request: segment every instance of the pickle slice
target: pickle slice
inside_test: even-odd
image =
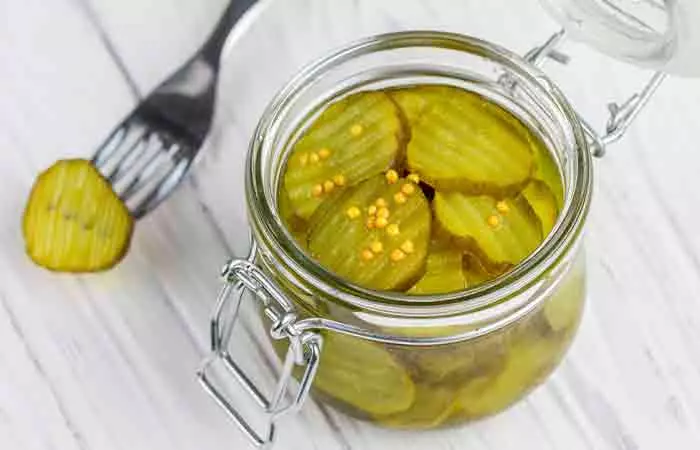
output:
[[[543,182],[539,180],[533,180],[523,189],[522,194],[525,197],[539,219],[542,227],[542,235],[547,236],[553,228],[556,223],[559,214],[559,210],[556,198],[548,186]]]
[[[434,103],[449,98],[452,87],[433,85],[426,85],[395,89],[387,92],[399,107],[402,114],[408,125],[414,124],[429,108]]]
[[[403,143],[403,130],[397,107],[386,94],[379,92],[362,92],[350,96],[328,106],[295,144],[288,160],[284,178],[284,186],[287,191],[295,214],[302,219],[308,219],[329,193],[356,184],[388,169],[400,158],[399,151]]]
[[[486,196],[469,196],[459,193],[445,193],[437,192],[434,202],[435,213],[439,224],[442,228],[487,261],[496,264],[517,264],[538,247],[542,240],[542,230],[538,219],[525,198],[521,196],[499,200]]]
[[[575,266],[571,269],[573,273],[566,276],[570,277],[560,286],[544,304],[543,309],[543,314],[550,328],[555,332],[559,332],[573,328],[578,322],[581,317],[585,295],[586,286],[585,279],[585,267],[581,262],[577,262]]]
[[[495,377],[479,377],[474,379],[457,393],[458,402],[468,417],[474,419],[493,414],[502,410],[524,395],[545,378],[559,359],[560,347],[547,340],[539,339],[533,341],[521,342],[512,346],[508,351],[505,366],[501,372]]]
[[[427,259],[426,266],[426,270],[423,276],[407,293],[417,295],[442,294],[466,289],[470,285],[463,271],[463,250],[455,248],[436,249],[432,247]]]
[[[474,286],[481,284],[496,278],[507,271],[512,265],[493,265],[490,267],[483,263],[479,257],[473,253],[469,252],[465,252],[463,256],[463,273],[469,285]]]
[[[530,143],[527,138],[501,116],[512,117],[509,113],[475,94],[456,88],[444,88],[450,92],[439,101],[434,101],[412,127],[411,138],[407,148],[407,159],[409,168],[438,190],[459,190],[471,193],[490,193],[502,195],[516,192],[525,183],[532,173],[534,159]]]
[[[415,396],[415,386],[407,372],[399,362],[379,344],[337,333],[327,333],[324,338],[321,360],[314,382],[314,387],[326,394],[372,415],[380,416],[392,414],[407,410],[413,404]]]
[[[95,167],[87,160],[75,159],[58,161],[38,177],[33,187],[24,213],[23,230],[27,253],[35,263],[50,270],[72,272],[88,272],[104,270],[114,266],[125,254],[128,248],[133,227],[133,220],[125,206]]]
[[[415,399],[412,406],[408,410],[386,417],[379,417],[378,421],[381,425],[393,428],[404,429],[430,429],[438,427],[445,422],[456,409],[457,405],[454,396],[454,391],[451,389],[418,384],[416,387]]]
[[[422,273],[425,262],[431,227],[431,215],[428,203],[419,187],[408,180],[399,178],[392,183],[383,175],[378,175],[354,187],[349,188],[329,205],[324,205],[319,214],[312,217],[309,238],[309,248],[312,255],[326,268],[363,287],[381,290],[403,290],[411,286]]]
[[[533,136],[531,141],[534,150],[535,164],[535,169],[534,178],[541,181],[547,185],[555,199],[557,208],[563,207],[563,189],[561,176],[557,165],[549,150]]]

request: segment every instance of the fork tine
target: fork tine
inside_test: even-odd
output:
[[[104,164],[105,160],[111,156],[117,148],[119,148],[126,138],[130,130],[129,123],[125,123],[115,128],[93,156],[91,160],[92,164],[98,167]]]
[[[161,172],[165,169],[166,173],[170,171],[174,165],[173,159],[177,152],[180,148],[179,144],[173,144],[164,152],[162,146],[134,171],[134,174],[128,184],[122,188],[118,189],[115,186],[115,190],[122,200],[126,201],[145,186],[156,173]]]
[[[180,159],[175,166],[160,179],[147,189],[142,190],[148,193],[141,197],[141,199],[129,208],[134,218],[138,219],[154,208],[172,192],[179,184],[187,172],[193,160],[185,157]]]
[[[149,138],[151,131],[145,127],[139,127],[138,131],[134,133],[129,133],[134,137],[133,141],[125,139],[120,144],[111,154],[108,158],[103,159],[103,162],[98,167],[105,177],[112,183],[114,178],[119,172],[125,163],[129,163],[131,159],[139,155],[137,151],[141,148],[142,143]]]
[[[164,140],[155,133],[152,133],[141,150],[122,164],[120,166],[119,170],[114,174],[110,180],[115,190],[119,195],[132,184],[141,176],[143,171],[162,156],[165,156],[166,152]]]

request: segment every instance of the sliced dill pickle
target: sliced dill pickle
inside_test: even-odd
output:
[[[534,178],[541,181],[547,185],[551,191],[556,201],[557,208],[563,207],[563,188],[561,176],[557,164],[549,150],[538,139],[533,136],[531,141],[534,152],[535,162],[535,169]]]
[[[108,269],[118,263],[127,251],[133,227],[133,220],[127,208],[114,192],[109,184],[89,161],[80,159],[58,161],[38,177],[33,187],[24,213],[23,230],[27,253],[35,263],[50,270],[72,272],[90,272]]]
[[[543,309],[543,314],[550,328],[555,332],[560,332],[574,327],[578,322],[581,317],[585,295],[586,286],[585,279],[585,265],[581,262],[577,261],[567,279],[552,295],[544,304]]]
[[[283,188],[279,191],[278,204],[279,211],[282,218],[289,231],[295,239],[302,247],[306,248],[306,237],[308,226],[307,222],[296,215],[291,204],[289,197],[285,189]]]
[[[414,401],[416,389],[406,370],[394,357],[379,344],[337,333],[328,333],[324,338],[321,362],[314,381],[314,387],[322,392],[369,414],[378,416],[398,413],[409,409]]]
[[[381,92],[364,92],[351,95],[332,104],[325,109],[295,144],[288,160],[284,176],[284,186],[287,191],[295,214],[302,219],[308,219],[319,205],[330,193],[356,184],[390,168],[401,158],[399,151],[404,139],[403,129],[397,106],[387,95]]]
[[[502,264],[517,264],[538,247],[542,240],[542,232],[540,222],[525,198],[520,196],[498,200],[488,196],[470,196],[456,192],[448,193],[437,192],[434,202],[435,214],[440,227],[489,263]]]
[[[463,272],[466,279],[470,286],[475,286],[486,282],[496,278],[507,271],[512,266],[508,265],[486,266],[480,257],[471,252],[465,252],[463,255]]]
[[[459,404],[469,418],[474,419],[493,414],[502,410],[524,395],[545,378],[559,359],[562,347],[548,340],[539,339],[534,341],[520,342],[512,346],[507,352],[506,363],[501,372],[495,376],[484,376],[473,379],[460,390],[457,395]]]
[[[347,190],[319,213],[321,217],[313,216],[310,222],[309,249],[312,255],[326,268],[362,287],[381,290],[403,290],[411,286],[422,273],[425,263],[431,228],[431,215],[429,205],[420,188],[406,179],[399,178],[392,183],[383,175],[378,175]]]
[[[450,97],[451,88],[445,86],[431,85],[417,86],[395,89],[387,91],[389,95],[396,103],[399,107],[403,116],[409,125],[416,123],[419,118],[425,113],[434,102],[442,101]]]
[[[442,294],[466,289],[469,285],[468,281],[463,270],[463,251],[458,248],[452,248],[438,249],[432,248],[427,257],[426,270],[423,276],[407,293],[417,295]]]
[[[426,347],[395,347],[396,353],[406,365],[416,383],[434,386],[461,386],[465,379],[498,371],[503,366],[506,349],[506,343],[502,334],[491,334],[482,337],[449,344]],[[451,326],[427,327],[391,328],[386,331],[390,333],[417,338],[432,338],[452,336],[469,331],[469,327]]]
[[[457,408],[453,389],[418,384],[416,387],[415,399],[412,406],[405,411],[393,415],[376,418],[381,425],[393,428],[406,429],[430,429],[438,427],[443,424],[455,410]]]
[[[532,208],[539,219],[542,227],[542,235],[547,236],[553,228],[557,220],[559,214],[559,210],[556,198],[548,186],[543,182],[539,180],[533,180],[523,189],[522,194]]]
[[[533,171],[534,159],[530,143],[527,138],[500,116],[512,118],[511,114],[480,96],[457,88],[447,88],[450,94],[430,105],[412,127],[411,138],[407,148],[407,160],[410,170],[417,172],[424,180],[439,190],[459,190],[471,193],[507,194],[516,192],[527,180]]]

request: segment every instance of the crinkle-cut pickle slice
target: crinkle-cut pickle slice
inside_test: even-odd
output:
[[[324,341],[320,365],[314,380],[314,387],[322,392],[375,416],[394,414],[409,409],[414,402],[415,392],[414,384],[405,368],[388,352],[380,344],[336,333],[329,333],[324,336]]]
[[[435,215],[440,226],[448,233],[492,264],[516,264],[524,259],[539,246],[542,240],[542,232],[540,222],[525,198],[520,196],[498,200],[489,196],[470,196],[457,192],[445,193],[437,192],[434,201]]]
[[[377,418],[378,422],[384,426],[401,429],[430,429],[438,427],[444,423],[457,408],[457,402],[456,402],[453,389],[418,384],[416,387],[415,399],[412,406],[405,411],[388,416]]]
[[[409,288],[420,276],[424,268],[431,228],[431,213],[427,200],[419,187],[407,179],[399,178],[390,183],[388,176],[378,175],[354,187],[348,188],[331,205],[324,205],[323,210],[319,212],[322,217],[313,216],[310,222],[309,247],[312,256],[324,267],[362,287],[380,290],[401,290]]]
[[[550,298],[545,301],[543,308],[543,314],[550,328],[555,332],[560,332],[572,328],[580,319],[582,312],[586,288],[585,275],[585,267],[581,262],[577,262],[575,266],[571,269],[575,272],[567,276],[569,278],[555,291]]]
[[[496,376],[488,376],[475,378],[457,393],[458,402],[468,417],[474,419],[493,414],[502,410],[525,394],[546,377],[551,369],[558,360],[562,349],[560,345],[544,339],[540,339],[533,341],[521,342],[513,345],[507,352],[506,363],[502,371]]]
[[[547,184],[539,180],[533,180],[522,190],[522,194],[534,211],[540,221],[542,229],[542,235],[547,236],[553,228],[556,223],[559,213],[559,209],[557,205],[557,200]]]
[[[441,249],[432,247],[427,257],[426,268],[424,275],[407,293],[417,295],[441,294],[463,290],[469,287],[469,283],[465,276],[463,269],[463,250],[456,248],[447,248]]]
[[[501,116],[513,117],[506,111],[477,95],[457,88],[450,88],[450,95],[433,103],[412,126],[411,139],[407,148],[407,160],[409,168],[438,190],[459,190],[472,193],[486,193],[503,194],[516,192],[531,176],[533,169],[533,152],[527,136],[520,132]]]
[[[533,176],[536,180],[540,180],[548,186],[556,200],[557,209],[563,207],[563,185],[560,172],[553,156],[541,141],[532,135],[530,141],[533,147],[535,160],[535,171]]]
[[[308,219],[323,200],[332,192],[356,184],[388,169],[400,158],[399,151],[403,144],[403,129],[397,106],[385,93],[375,91],[353,94],[328,106],[295,144],[288,160],[284,178],[284,186],[288,194],[295,214],[303,219]]]
[[[409,125],[414,124],[421,116],[434,102],[448,99],[452,88],[446,86],[432,85],[423,85],[394,89],[387,91],[389,95],[399,107],[404,117]]]
[[[32,189],[24,214],[23,231],[28,255],[39,265],[51,270],[70,272],[89,272],[107,269],[115,265],[127,251],[133,227],[133,220],[125,206],[95,167],[87,160],[76,159],[58,161],[38,177]]]

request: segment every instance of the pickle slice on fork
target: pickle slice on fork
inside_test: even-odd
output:
[[[312,256],[328,269],[362,287],[381,290],[403,290],[411,286],[423,272],[431,228],[431,213],[427,200],[419,187],[414,183],[403,178],[394,178],[388,174],[376,176],[354,187],[349,188],[330,204],[324,205],[318,216],[314,215],[310,220],[309,247]]]
[[[284,178],[284,185],[295,214],[302,219],[308,219],[330,193],[356,184],[391,168],[400,157],[400,150],[404,143],[404,131],[397,107],[387,95],[381,92],[362,92],[348,96],[330,105],[318,116],[295,144],[287,162]]]
[[[58,161],[38,177],[32,189],[23,220],[23,231],[28,255],[39,265],[51,270],[71,272],[90,272],[108,269],[117,263],[127,251],[133,227],[133,220],[126,207],[95,167],[87,160],[76,159]]]

